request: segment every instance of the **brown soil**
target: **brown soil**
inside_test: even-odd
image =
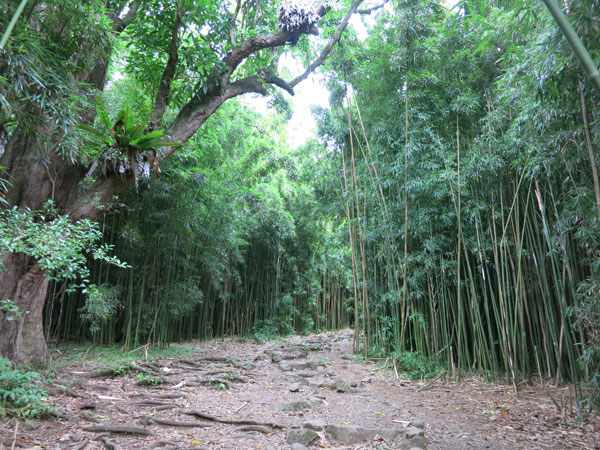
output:
[[[197,355],[189,358],[164,360],[135,368],[139,371],[116,377],[102,377],[102,373],[71,366],[61,376],[60,382],[67,390],[53,389],[49,400],[59,406],[57,419],[38,422],[19,423],[15,437],[15,422],[0,423],[0,447],[57,449],[151,448],[174,449],[303,449],[299,443],[292,447],[292,436],[314,440],[308,448],[355,449],[417,448],[440,449],[574,449],[600,448],[600,421],[596,418],[581,423],[568,413],[571,395],[568,388],[522,387],[517,396],[509,386],[487,384],[476,378],[460,384],[438,380],[434,382],[410,381],[396,376],[391,368],[383,369],[385,360],[364,364],[351,357],[352,337],[350,330],[340,332],[292,338],[282,341],[259,344],[226,339],[199,343]],[[342,445],[324,425],[346,429],[353,425],[362,427],[362,442]]]

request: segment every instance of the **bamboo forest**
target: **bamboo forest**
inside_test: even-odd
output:
[[[0,0],[0,448],[422,448],[598,448],[600,433],[600,183],[597,165],[600,139],[600,3],[595,0],[89,0]]]

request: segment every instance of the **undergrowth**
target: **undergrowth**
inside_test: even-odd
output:
[[[53,361],[54,367],[59,368],[75,365],[85,365],[90,364],[117,368],[127,366],[132,363],[144,361],[144,362],[159,359],[177,357],[188,357],[196,354],[196,347],[190,344],[172,344],[165,348],[153,346],[144,347],[131,351],[123,351],[123,347],[118,345],[93,345],[63,344],[53,350]]]
[[[47,395],[44,386],[52,382],[51,378],[42,378],[39,373],[31,371],[23,371],[19,369],[13,369],[11,361],[0,357],[0,418],[8,417],[27,418],[31,418],[48,416],[52,411],[54,407],[43,400]]]
[[[435,377],[440,371],[442,369],[436,362],[417,352],[405,351],[399,351],[392,353],[391,357],[395,359],[397,366],[397,370],[401,372],[411,379],[425,379]]]

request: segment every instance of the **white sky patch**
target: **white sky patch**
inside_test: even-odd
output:
[[[324,85],[324,76],[317,74],[311,74],[307,79],[299,83],[294,89],[295,95],[291,96],[284,91],[283,95],[291,102],[293,114],[287,125],[288,143],[292,148],[296,148],[303,144],[308,139],[316,135],[316,123],[311,113],[311,106],[329,107],[329,92]],[[286,79],[291,79],[304,71],[303,65],[289,54],[284,54],[281,58],[279,66],[280,73],[288,72],[293,74]],[[268,105],[269,97],[255,95],[242,97],[242,101],[263,115],[268,114]]]
[[[289,143],[293,149],[301,145],[309,138],[314,136],[316,131],[316,123],[311,113],[311,107],[316,106],[329,107],[329,92],[324,85],[324,76],[317,74],[311,74],[307,79],[298,84],[294,90],[296,95],[289,97],[293,108],[293,114],[288,123],[288,128]],[[289,56],[284,55],[280,64],[294,74],[298,73],[303,69],[298,61]]]

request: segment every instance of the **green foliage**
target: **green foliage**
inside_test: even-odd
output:
[[[10,321],[22,316],[23,312],[19,310],[19,308],[9,299],[0,300],[0,310],[6,314],[6,318]]]
[[[11,362],[4,358],[0,358],[0,418],[5,416],[23,418],[31,418],[47,416],[54,408],[43,400],[47,395],[41,386],[45,383],[40,378],[39,373],[30,371],[26,372],[18,369],[13,369]]]
[[[162,383],[162,380],[151,372],[144,372],[137,375],[138,380],[136,384],[144,386],[156,386]]]
[[[88,257],[119,267],[127,267],[127,265],[109,254],[111,247],[100,243],[102,236],[96,224],[88,220],[81,220],[75,223],[70,222],[68,217],[57,214],[53,204],[50,200],[41,211],[20,210],[16,208],[0,210],[0,250],[4,253],[17,253],[22,252],[35,258],[47,277],[52,280],[67,280],[69,284],[69,291],[79,287],[89,289],[90,284],[88,280],[90,273],[87,263]]]
[[[431,378],[435,376],[440,372],[441,368],[436,362],[420,353],[411,351],[399,351],[397,352],[393,352],[391,356],[396,360],[398,371],[403,373],[411,379],[413,380]]]
[[[122,305],[119,299],[121,288],[118,286],[111,286],[104,284],[97,286],[92,284],[81,291],[87,295],[87,299],[83,307],[79,310],[81,318],[89,323],[90,332],[94,337],[98,332],[102,324],[111,319]]]

